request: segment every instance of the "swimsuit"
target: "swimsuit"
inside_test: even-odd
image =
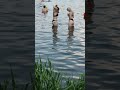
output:
[[[73,21],[75,20],[71,19],[69,19]]]
[[[53,16],[56,17],[58,16],[58,12],[55,16],[54,14],[57,12],[55,12],[54,11]]]
[[[54,21],[58,21],[56,20],[52,20],[52,22]]]

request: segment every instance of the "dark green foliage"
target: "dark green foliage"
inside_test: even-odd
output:
[[[86,75],[81,74],[83,75],[80,75],[79,79],[68,79],[66,82],[65,79],[63,79],[61,74],[57,72],[56,73],[52,67],[51,63],[48,59],[48,62],[42,63],[41,59],[40,58],[39,62],[36,62],[35,67],[35,90],[85,90],[85,80],[84,76]],[[64,86],[62,86],[63,81],[65,81],[65,82]]]
[[[67,79],[64,79],[60,73],[54,71],[53,67],[52,69],[52,65],[49,59],[47,62],[43,63],[40,58],[39,62],[36,62],[35,65],[35,78],[32,77],[32,74],[30,74],[31,80],[31,82],[24,85],[22,89],[20,90],[31,90],[27,87],[32,86],[31,89],[32,90],[85,90],[85,76],[84,74],[80,75],[79,79],[70,79],[70,78],[66,80]],[[0,84],[0,90],[9,90],[8,87],[8,86],[12,86],[12,90],[18,90],[17,84],[16,84],[14,76],[12,69],[11,70],[11,75],[12,79],[11,82],[12,80],[11,85],[7,80]],[[64,85],[63,83],[64,81]]]

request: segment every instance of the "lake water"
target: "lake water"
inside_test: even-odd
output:
[[[51,0],[50,2],[44,1],[46,2],[40,2],[40,0],[36,0],[35,5],[35,55],[37,60],[39,57],[40,56],[44,62],[48,58],[50,58],[55,69],[62,72],[66,73],[68,75],[72,74],[73,76],[77,76],[81,73],[84,73],[85,71],[85,23],[83,18],[83,14],[85,10],[85,1],[83,0],[75,0],[77,1],[69,0]],[[58,28],[56,32],[52,30],[53,8],[54,4],[58,4],[60,11],[58,18]],[[67,7],[71,7],[75,14],[74,23],[75,21],[74,29],[73,33],[68,30],[68,24]],[[48,7],[49,11],[47,15],[41,14],[42,6],[45,5]]]
[[[85,37],[86,45],[86,82],[86,90],[119,90],[120,88],[120,52],[120,12],[120,7],[119,0],[99,0],[95,0],[95,7],[94,12],[92,18],[93,23],[86,25],[86,30],[92,32],[92,34],[86,34],[86,39]]]
[[[35,27],[34,10],[34,5],[32,8],[33,1],[31,1],[29,0],[29,4],[28,1],[24,0],[16,1],[18,0],[13,0],[9,2],[8,0],[2,0],[4,1],[0,1],[0,39],[0,83],[6,80],[10,81],[11,79],[10,65],[11,65],[14,75],[16,83],[19,84],[20,88],[22,87],[20,86],[31,81],[30,76],[30,71],[33,75],[34,73],[34,58],[35,48],[34,49],[35,42],[34,44],[35,39],[34,32],[35,32],[34,27]],[[16,89],[19,90],[21,89]],[[9,86],[11,86],[10,84]],[[10,88],[9,90],[11,90]]]

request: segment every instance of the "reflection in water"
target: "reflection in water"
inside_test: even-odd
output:
[[[118,5],[119,1],[120,0],[96,0],[95,3],[95,14],[92,10],[86,11],[93,13],[93,16],[91,15],[94,22],[92,24],[90,23],[86,25],[87,32],[88,31],[90,31],[95,32],[91,35],[86,35],[86,77],[87,84],[86,82],[86,90],[119,90],[120,88],[120,69],[119,65],[120,59],[120,52],[119,54],[120,48],[119,41],[120,39],[119,34],[120,32],[118,28],[120,28],[120,16],[119,11],[120,5]],[[89,0],[94,6],[94,2],[91,2],[94,0]],[[88,10],[88,7],[85,9]],[[111,7],[112,5],[112,9]]]
[[[52,29],[53,35],[53,44],[56,48],[57,44],[58,38],[57,36],[57,33],[58,29],[57,31],[58,27],[59,26],[52,26],[53,31]]]
[[[73,37],[74,35],[73,34],[74,30],[74,26],[70,27],[68,27],[68,47],[71,46],[72,46]]]
[[[45,5],[48,7],[49,11],[46,16],[46,17],[42,14],[41,13],[42,7],[39,7],[40,5],[39,1],[36,1],[35,10],[35,58],[38,59],[40,54],[41,57],[43,62],[46,61],[46,57],[49,57],[53,64],[56,71],[57,70],[61,71],[66,74],[68,76],[72,75],[69,73],[73,73],[74,70],[74,72],[73,76],[77,77],[80,75],[77,73],[84,73],[85,71],[85,65],[84,60],[85,62],[84,53],[84,49],[85,45],[84,42],[85,38],[85,34],[84,30],[85,28],[83,16],[84,10],[85,5],[84,0],[76,0],[76,2],[72,1],[74,0],[66,0],[66,4],[63,0],[53,0],[50,2],[46,2],[47,0],[43,1],[45,2],[41,2],[41,6]],[[74,27],[69,28],[69,31],[68,28],[68,21],[67,10],[65,10],[69,7],[71,7],[74,12],[75,17],[74,18]],[[60,9],[59,14],[57,18],[58,23],[58,27],[52,27],[53,13],[53,7],[56,3],[58,5]],[[81,4],[77,3],[77,2],[81,2]],[[73,34],[74,32],[74,36]],[[75,6],[77,7],[74,7]],[[80,7],[82,8],[79,8]]]
[[[87,31],[86,34],[92,34],[92,31],[88,30],[89,28],[88,29],[87,25],[89,25],[93,23],[92,17],[94,12],[94,6],[95,8],[94,1],[95,0],[86,0],[86,6],[85,4],[86,8],[84,16],[85,21],[86,25],[86,31]]]
[[[92,17],[94,10],[94,5],[95,7],[94,2],[93,0],[86,0],[86,6],[85,4],[86,8],[85,12],[84,17],[86,24],[92,23]]]

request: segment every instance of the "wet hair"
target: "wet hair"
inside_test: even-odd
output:
[[[71,8],[69,7],[68,6],[67,11],[71,11]]]
[[[45,4],[43,7],[44,8],[46,8]]]
[[[56,3],[55,8],[56,6],[59,11],[59,8],[57,4]]]

